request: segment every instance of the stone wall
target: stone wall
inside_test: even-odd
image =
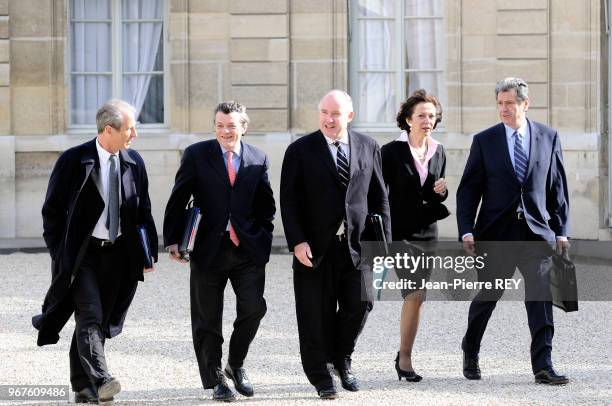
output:
[[[143,154],[149,173],[154,216],[161,233],[163,214],[183,149],[195,141],[212,137],[212,109],[220,101],[234,98],[246,104],[252,121],[246,139],[268,153],[271,163],[271,180],[278,204],[281,163],[286,147],[297,136],[317,129],[317,101],[328,89],[348,87],[347,1],[341,0],[168,0],[167,41],[168,128],[151,131],[141,129],[134,146]],[[456,191],[473,134],[498,122],[493,91],[495,82],[506,76],[521,76],[530,83],[531,101],[528,117],[558,128],[564,148],[572,208],[572,236],[580,238],[609,238],[608,168],[606,142],[601,123],[602,64],[600,46],[602,8],[600,1],[548,0],[445,0],[445,17],[447,53],[445,74],[448,88],[448,106],[444,106],[444,128],[436,136],[447,147],[448,207],[454,212]],[[75,132],[67,126],[67,80],[65,46],[68,29],[67,0],[0,0],[0,240],[40,238],[42,232],[41,207],[50,171],[58,155],[67,148],[94,137],[93,132]],[[440,224],[441,237],[456,238],[456,225],[453,215]],[[381,145],[397,137],[397,132],[371,134]],[[279,211],[274,235],[284,235]]]

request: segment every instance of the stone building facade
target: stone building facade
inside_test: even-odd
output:
[[[163,78],[163,120],[154,125],[142,124],[133,145],[144,157],[149,173],[154,216],[161,231],[163,213],[183,149],[195,141],[213,137],[212,110],[220,100],[235,99],[247,105],[252,124],[245,139],[266,151],[271,159],[271,180],[277,199],[284,148],[299,135],[315,130],[318,125],[317,101],[326,91],[335,88],[348,89],[351,94],[359,92],[352,77],[358,74],[359,56],[353,43],[362,23],[357,13],[370,3],[376,8],[386,0],[168,0],[162,2],[161,66]],[[446,146],[448,160],[449,208],[454,211],[454,195],[467,155],[473,134],[498,122],[493,90],[495,82],[506,76],[520,76],[530,83],[531,101],[528,117],[554,126],[561,135],[570,191],[573,238],[610,240],[610,207],[608,126],[609,116],[608,43],[607,0],[440,0],[441,10],[437,18],[442,26],[442,63],[433,70],[441,75],[444,106],[444,124],[434,136]],[[76,21],[70,8],[100,0],[0,0],[0,240],[1,244],[41,245],[42,223],[40,211],[51,169],[61,151],[95,136],[94,125],[75,125],[71,118],[74,93],[74,58],[73,24],[87,23],[87,18]],[[354,127],[373,136],[381,145],[399,136],[393,125],[367,125],[357,119]],[[452,216],[441,223],[441,237],[456,238],[456,225]],[[414,39],[399,34],[400,54]],[[282,239],[283,231],[279,214],[274,234]],[[106,0],[114,9],[121,9],[123,0]],[[401,86],[395,103],[397,108],[407,89]],[[408,25],[413,17],[399,17],[395,21]],[[111,26],[118,14],[113,11],[107,22]]]

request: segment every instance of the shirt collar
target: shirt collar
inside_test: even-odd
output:
[[[522,135],[524,137],[528,135],[528,123],[526,119],[523,124],[516,130],[513,129],[505,124],[504,124],[506,135],[508,139],[512,138],[512,137],[515,132],[515,131]]]
[[[241,151],[241,142],[240,142],[236,144],[232,152],[236,155],[234,156],[240,157]],[[220,143],[219,145],[220,147],[223,155],[226,156],[226,153],[230,150],[225,149]]]
[[[338,141],[342,144],[346,145],[347,146],[349,145],[348,132],[345,135],[335,140],[332,139],[323,134],[325,138],[328,145],[334,144],[337,140]]]
[[[109,161],[110,157],[112,154],[103,148],[100,144],[98,138],[96,138],[96,146],[100,163],[100,165],[105,164]],[[118,154],[113,154],[116,156],[118,156]]]
[[[436,152],[437,146],[441,143],[436,140],[431,136],[431,135],[427,137],[428,149],[434,153]],[[407,133],[404,129],[400,134],[400,136],[395,140],[398,141],[408,142],[408,135]]]

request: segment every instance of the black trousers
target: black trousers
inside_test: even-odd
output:
[[[109,335],[109,321],[115,307],[124,295],[133,295],[138,281],[131,280],[123,273],[124,245],[121,236],[112,247],[104,248],[97,247],[90,243],[75,277],[71,290],[72,299],[75,310],[75,328],[69,353],[70,363],[70,377],[72,389],[78,391],[89,386],[96,388],[106,379],[110,377],[107,367],[104,348],[105,342],[105,337]]]
[[[327,368],[327,363],[332,363],[337,367],[350,367],[351,358],[357,339],[365,324],[367,317],[373,306],[372,272],[362,272],[354,267],[349,252],[347,242],[334,240],[318,268],[305,270],[294,270],[294,286],[297,318],[302,366],[310,383],[318,389],[333,385],[333,380]]]
[[[212,388],[221,381],[223,373],[221,365],[223,337],[222,332],[222,320],[224,300],[224,292],[228,278],[236,296],[236,319],[233,324],[234,328],[230,340],[228,362],[234,368],[242,367],[250,345],[267,310],[266,302],[264,298],[265,268],[256,266],[241,246],[236,247],[231,241],[227,232],[209,269],[203,270],[198,268],[197,263],[192,260],[191,265],[190,288],[191,314],[193,342],[203,387],[207,389]]]
[[[517,267],[522,274],[525,286],[525,304],[532,341],[530,351],[532,367],[534,373],[552,365],[551,355],[554,330],[552,303],[550,298],[549,269],[546,263],[552,253],[550,246],[538,236],[531,232],[525,220],[509,218],[503,235],[512,243],[484,243],[488,256],[485,269],[479,275],[479,281],[492,280],[496,278],[511,278]],[[470,355],[477,355],[480,350],[481,341],[492,313],[498,301],[504,293],[503,289],[480,291],[473,300],[470,306],[468,318],[468,327],[462,343],[462,349]],[[503,347],[503,342],[496,344]]]

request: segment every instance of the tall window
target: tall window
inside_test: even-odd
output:
[[[356,115],[355,122],[358,126],[377,128],[390,128],[395,126],[395,116],[402,101],[414,90],[422,88],[435,95],[443,102],[447,99],[444,78],[444,59],[445,55],[443,13],[443,0],[351,0],[350,59],[349,63],[351,94],[355,100]]]
[[[164,124],[164,43],[163,39],[164,23],[164,0],[70,0],[70,123],[74,126],[95,124],[95,112],[105,101],[113,97],[121,98],[133,104],[137,111],[137,121],[142,124]]]

